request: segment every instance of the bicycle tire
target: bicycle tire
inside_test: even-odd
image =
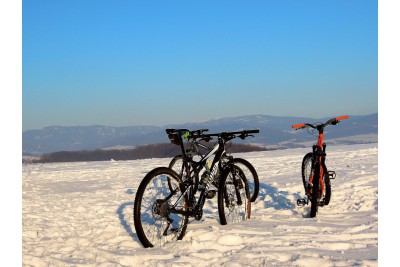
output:
[[[331,195],[331,186],[330,179],[328,173],[327,168],[324,163],[323,165],[324,177],[324,179],[323,180],[325,185],[324,200],[324,205],[328,205],[330,203]]]
[[[242,170],[238,166],[233,166],[233,169],[229,168],[229,167],[225,169],[221,175],[219,183],[218,198],[218,209],[220,221],[221,225],[231,224],[239,222],[250,218],[251,212],[251,206],[250,195],[246,178]],[[239,200],[238,193],[241,199],[241,203],[237,200]],[[239,175],[239,179],[235,178]]]
[[[188,215],[185,215],[171,212],[172,206],[181,195],[181,191],[180,186],[182,182],[179,176],[171,169],[164,167],[159,167],[149,172],[143,179],[140,184],[136,194],[133,213],[135,230],[140,242],[145,247],[161,247],[167,243],[176,240],[181,240],[185,234],[188,221]],[[179,208],[186,211],[189,205],[186,193],[177,203]],[[174,194],[172,194],[170,185],[173,188]],[[171,197],[167,200],[165,199]]]
[[[319,199],[320,192],[319,187],[320,187],[319,182],[320,168],[318,162],[315,166],[313,180],[312,185],[313,185],[312,189],[311,198],[311,203],[310,218],[312,218],[316,217],[317,211],[318,213]]]
[[[233,164],[241,169],[246,177],[248,183],[250,194],[250,198],[251,202],[253,202],[257,199],[259,192],[259,180],[258,175],[254,167],[251,163],[246,160],[242,158],[234,158],[233,160]]]
[[[303,184],[305,192],[307,192],[308,183],[312,169],[312,163],[313,153],[310,152],[305,155],[302,161],[301,170]]]

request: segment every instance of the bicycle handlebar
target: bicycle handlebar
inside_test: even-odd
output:
[[[296,129],[296,130],[305,128],[310,127],[315,129],[319,127],[323,127],[322,128],[328,125],[335,125],[341,121],[342,120],[348,119],[349,117],[348,115],[344,115],[344,116],[337,117],[330,119],[326,122],[325,123],[313,124],[308,123],[294,124],[293,123],[292,128]]]
[[[237,137],[240,137],[242,140],[254,133],[259,133],[260,129],[247,130],[231,132],[225,132],[210,134],[204,134],[202,133],[209,130],[207,129],[203,129],[192,131],[187,130],[189,129],[166,129],[166,133],[169,135],[176,135],[183,136],[187,138],[187,140],[201,138],[207,142],[211,140],[213,136],[215,136],[223,139],[227,141],[231,140]]]
[[[227,141],[231,140],[237,137],[239,137],[243,140],[247,137],[254,133],[258,133],[261,131],[258,129],[254,129],[252,130],[248,130],[229,132],[225,132],[210,134],[204,134],[203,137],[208,138],[206,137],[210,138],[214,136],[220,138],[221,138]]]

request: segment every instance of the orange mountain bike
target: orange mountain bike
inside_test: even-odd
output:
[[[318,131],[318,143],[312,147],[313,151],[305,155],[303,159],[301,169],[303,184],[307,198],[297,200],[297,205],[308,205],[311,201],[311,207],[310,216],[311,218],[315,217],[319,206],[329,205],[331,195],[331,187],[330,180],[335,178],[337,174],[333,171],[328,171],[325,163],[326,155],[325,151],[327,146],[324,142],[324,128],[329,125],[335,125],[341,121],[349,118],[349,116],[344,116],[333,118],[324,123],[316,123],[312,124],[308,123],[295,124],[291,127],[297,130],[299,129],[310,128],[313,130],[311,132],[314,136],[314,130]]]

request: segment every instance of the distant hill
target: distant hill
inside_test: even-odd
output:
[[[32,158],[23,160],[24,163],[38,163],[61,162],[93,161],[127,160],[133,160],[151,158],[162,158],[167,157],[171,158],[177,155],[181,154],[181,149],[179,146],[169,143],[164,143],[160,144],[155,144],[140,146],[130,149],[105,149],[74,151],[62,151],[43,154],[39,157]],[[268,150],[263,147],[246,144],[232,144],[227,147],[227,153],[251,152],[258,151],[263,151]]]
[[[270,148],[287,148],[303,146],[316,140],[315,136],[310,135],[304,130],[296,131],[291,128],[291,124],[306,122],[323,122],[330,118],[317,119],[294,117],[285,117],[262,115],[251,115],[247,116],[228,117],[197,123],[174,124],[161,127],[157,126],[140,126],[114,127],[97,125],[91,126],[76,126],[72,127],[56,126],[47,127],[39,130],[27,130],[22,133],[22,142],[23,154],[35,156],[58,151],[74,151],[113,148],[130,148],[150,144],[165,143],[169,141],[165,133],[165,128],[184,128],[191,129],[208,128],[211,132],[232,131],[244,129],[260,129],[260,133],[253,138],[249,138],[244,141],[234,140],[238,143],[251,143]],[[326,128],[326,136],[327,142],[338,144],[345,144],[377,142],[378,128],[378,113],[362,116],[350,116],[350,119],[342,121],[339,125]]]

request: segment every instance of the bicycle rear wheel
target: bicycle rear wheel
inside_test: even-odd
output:
[[[183,156],[181,155],[176,155],[171,161],[169,165],[169,168],[175,171],[183,181],[184,181],[187,175],[186,174],[184,169]],[[199,177],[198,173],[194,173],[194,190],[192,191],[196,192],[198,188],[199,182]]]
[[[312,161],[313,153],[310,152],[305,155],[302,161],[301,171],[303,184],[306,193],[308,190],[308,181],[309,181],[312,170]]]
[[[182,155],[178,155],[174,157],[169,164],[169,168],[175,171],[179,176],[180,177],[182,176],[184,168],[183,163],[183,157]]]
[[[181,240],[185,234],[188,221],[187,211],[189,205],[188,200],[186,195],[182,196],[180,188],[181,180],[175,172],[168,168],[164,167],[160,167],[153,170],[146,175],[139,186],[135,199],[133,217],[134,215],[134,223],[137,235],[140,241],[144,247],[161,247],[172,241]]]
[[[324,205],[328,205],[330,203],[331,195],[331,185],[329,175],[326,167],[324,163],[323,166],[323,172],[324,170],[323,179],[325,187],[325,192],[323,192],[324,204]]]
[[[254,202],[258,196],[259,190],[259,180],[258,175],[254,167],[251,163],[246,160],[242,158],[234,158],[233,161],[234,165],[239,167],[243,172],[247,180],[249,188],[250,194],[250,198],[251,202]]]
[[[319,164],[316,164],[316,169],[315,167],[312,185],[311,200],[311,205],[310,218],[312,218],[316,217],[316,213],[318,212],[319,201],[320,195],[320,185],[319,180],[320,170]]]
[[[251,210],[251,206],[250,195],[248,186],[246,178],[242,170],[236,166],[231,169],[226,169],[222,174],[220,178],[218,192],[218,210],[219,214],[220,222],[223,225],[236,223],[250,218]]]

